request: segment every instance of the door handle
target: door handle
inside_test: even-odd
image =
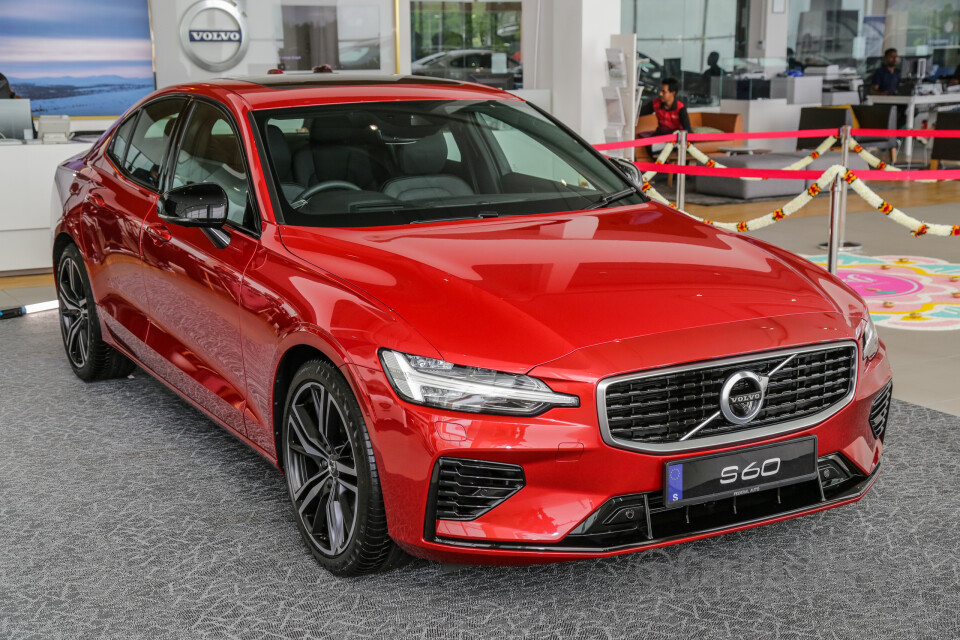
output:
[[[85,198],[86,202],[96,207],[100,207],[104,206],[105,202],[102,196],[96,193],[92,193],[88,192]]]
[[[162,242],[167,242],[171,239],[171,235],[168,229],[163,224],[151,224],[146,227],[146,231],[155,241]]]

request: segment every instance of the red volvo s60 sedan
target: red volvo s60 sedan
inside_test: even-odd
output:
[[[223,80],[159,90],[131,109],[88,153],[62,164],[57,178],[64,205],[53,252],[65,348],[72,368],[85,381],[127,374],[137,363],[273,462],[285,473],[298,527],[318,562],[340,576],[381,570],[410,554],[463,563],[530,563],[616,555],[770,523],[858,500],[877,477],[891,391],[891,370],[865,305],[851,289],[812,263],[761,241],[722,231],[645,199],[628,167],[607,159],[541,110],[501,90],[438,79],[323,74]]]

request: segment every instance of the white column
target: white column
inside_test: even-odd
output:
[[[605,49],[610,46],[610,35],[620,33],[621,0],[524,0],[522,21],[523,39],[524,89],[550,89],[552,93],[552,113],[591,143],[603,142],[603,130],[606,125],[605,108],[601,90],[607,83]]]
[[[788,0],[750,0],[750,15],[748,31],[748,39],[747,58],[762,58],[766,59],[765,71],[768,73],[768,77],[786,69],[786,59],[787,39],[789,15]],[[774,8],[783,10],[775,13]]]

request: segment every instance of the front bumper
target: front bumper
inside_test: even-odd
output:
[[[461,563],[519,564],[616,555],[749,528],[853,502],[863,496],[877,476],[883,444],[869,424],[872,406],[892,377],[883,347],[876,357],[861,367],[854,397],[843,409],[817,425],[773,437],[743,441],[722,447],[669,454],[646,453],[610,447],[601,437],[590,386],[571,376],[543,377],[554,390],[579,395],[583,404],[577,408],[557,408],[533,418],[521,419],[437,411],[405,403],[397,398],[381,370],[350,367],[367,418],[377,458],[391,536],[409,553],[436,560]],[[822,492],[819,481],[775,491],[763,505],[750,500],[721,501],[699,508],[656,511],[656,497],[662,495],[664,462],[811,435],[817,436],[818,457],[838,454],[852,473],[849,482]],[[471,520],[438,519],[435,500],[435,472],[440,458],[459,458],[520,466],[523,470],[524,486],[492,509]],[[650,521],[624,535],[583,537],[575,535],[579,527],[613,500],[644,500],[643,518]]]

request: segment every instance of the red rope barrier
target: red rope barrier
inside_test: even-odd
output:
[[[803,138],[811,137],[824,138],[831,136],[840,136],[839,129],[817,129],[793,131],[742,132],[732,133],[688,133],[687,140],[691,142],[704,141],[745,140],[764,139]]]
[[[814,137],[825,138],[831,136],[840,137],[839,129],[811,129],[810,130],[725,133],[687,133],[687,141],[693,142],[804,138]],[[939,138],[960,138],[960,130],[944,130],[928,129],[914,130],[892,129],[851,129],[852,137],[862,136],[871,137],[916,137]],[[676,133],[631,140],[593,145],[600,151],[649,146],[656,144],[676,141]]]
[[[820,170],[749,169],[745,168],[721,168],[692,165],[659,164],[647,162],[636,162],[635,164],[642,172],[653,171],[660,173],[710,176],[734,178],[751,178],[801,180],[817,180],[824,172]],[[901,171],[866,170],[852,172],[858,177],[865,180],[896,181],[931,180],[960,180],[960,169],[955,170],[923,170]]]
[[[890,129],[851,129],[851,135],[855,138],[859,136],[878,137],[918,137],[941,138],[960,138],[960,130],[942,130],[930,129],[912,130]]]
[[[672,142],[676,142],[677,137],[675,133],[619,142],[605,143],[594,145],[596,149],[601,151],[626,148],[648,146],[660,143]]]

